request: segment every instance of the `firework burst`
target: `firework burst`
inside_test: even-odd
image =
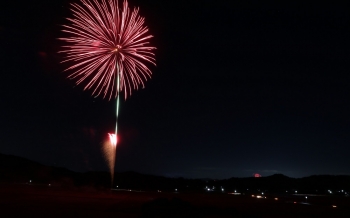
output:
[[[152,73],[146,65],[147,62],[155,65],[155,60],[153,50],[156,48],[149,46],[149,39],[154,36],[148,34],[148,29],[144,24],[144,18],[139,15],[139,8],[134,8],[132,12],[128,6],[128,2],[124,0],[122,8],[119,8],[117,0],[81,0],[81,4],[71,3],[73,18],[67,18],[72,23],[69,25],[63,25],[64,30],[69,36],[61,39],[67,43],[60,52],[65,54],[65,58],[63,62],[67,62],[71,65],[65,70],[69,72],[68,78],[72,79],[78,84],[84,85],[84,90],[88,89],[92,90],[92,95],[110,99],[117,97],[122,90],[125,98],[131,95],[132,91],[144,86],[145,81],[150,78]]]
[[[60,52],[65,54],[64,61],[71,65],[66,70],[69,74],[68,78],[73,79],[76,83],[84,86],[84,90],[92,90],[92,95],[110,99],[116,98],[116,119],[115,134],[109,134],[110,142],[104,145],[104,153],[111,172],[112,182],[113,183],[114,168],[118,134],[118,126],[119,100],[120,92],[124,92],[125,99],[131,95],[132,91],[144,86],[145,81],[150,78],[152,73],[146,65],[148,63],[155,65],[155,59],[153,51],[156,48],[149,46],[149,39],[154,36],[148,34],[148,29],[144,24],[144,18],[139,15],[139,9],[136,8],[131,11],[126,0],[124,0],[122,8],[119,9],[118,0],[81,0],[81,4],[71,3],[73,18],[67,18],[71,25],[63,25],[63,31],[70,36],[59,38],[67,43]]]

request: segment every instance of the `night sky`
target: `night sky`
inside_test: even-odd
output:
[[[120,144],[117,149],[116,171],[136,171],[136,172],[173,177],[202,178],[215,178],[246,177],[258,173],[264,176],[281,173],[291,177],[300,177],[318,174],[350,174],[350,51],[350,9],[348,5],[329,1],[326,5],[318,2],[278,1],[281,3],[261,1],[191,0],[163,1],[159,0],[129,0],[130,6],[140,6],[140,14],[146,18],[146,23],[154,37],[151,41],[156,48],[157,67],[149,65],[154,77],[146,83],[146,88],[138,91],[121,103],[119,124],[120,134]],[[78,0],[30,0],[26,1],[6,0],[0,3],[0,88],[1,92],[0,121],[0,153],[21,156],[48,165],[62,167],[81,172],[96,170],[108,171],[101,149],[103,144],[108,138],[107,133],[114,131],[115,117],[115,103],[94,97],[66,78],[67,74],[63,72],[62,55],[57,53],[64,42],[56,39],[63,36],[60,25],[68,23],[64,18],[70,16],[69,3]]]

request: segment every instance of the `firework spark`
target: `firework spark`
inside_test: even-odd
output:
[[[114,134],[108,133],[109,137],[109,141],[105,141],[103,145],[103,151],[105,158],[105,159],[110,170],[111,176],[111,183],[113,184],[114,173],[115,157],[117,142],[117,136]]]
[[[102,0],[99,2],[96,0],[81,0],[82,5],[75,3],[71,4],[73,17],[67,19],[72,23],[69,25],[63,25],[64,30],[69,36],[61,39],[67,43],[60,52],[65,54],[65,58],[63,62],[67,62],[71,64],[66,70],[70,73],[68,77],[72,79],[78,84],[84,85],[84,90],[88,89],[92,90],[92,95],[110,99],[117,97],[123,90],[125,99],[131,95],[132,91],[144,86],[146,80],[150,78],[152,73],[144,63],[150,63],[155,65],[155,59],[153,51],[156,48],[149,46],[149,39],[154,36],[148,34],[148,29],[144,24],[144,18],[139,15],[139,8],[134,8],[132,12],[128,6],[128,2],[124,0],[122,8],[118,8],[118,0]],[[120,83],[119,87],[116,86],[119,81]]]

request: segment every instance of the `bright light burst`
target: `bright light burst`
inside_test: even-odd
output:
[[[117,144],[117,136],[114,134],[108,133],[111,145],[114,146],[118,145]]]
[[[63,47],[61,53],[65,53],[65,60],[62,62],[67,62],[72,65],[65,70],[71,73],[68,78],[74,79],[76,83],[84,85],[84,90],[88,89],[92,90],[92,95],[110,99],[117,97],[122,90],[125,98],[131,95],[132,91],[144,86],[145,81],[150,78],[152,73],[145,63],[150,63],[155,65],[155,59],[153,51],[156,48],[149,46],[149,39],[154,36],[148,34],[148,29],[144,24],[144,18],[139,15],[139,8],[134,8],[132,12],[128,6],[128,2],[124,0],[122,9],[118,7],[118,0],[81,0],[82,5],[71,3],[73,18],[67,18],[72,23],[69,25],[63,25],[63,31],[71,36],[60,39],[65,41],[67,45]]]

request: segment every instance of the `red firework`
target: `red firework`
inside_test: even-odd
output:
[[[74,79],[78,85],[83,83],[85,89],[91,89],[94,96],[102,96],[109,99],[117,97],[122,90],[126,98],[131,95],[132,91],[144,86],[145,81],[150,78],[152,73],[145,64],[147,62],[155,65],[155,59],[153,51],[156,48],[149,46],[149,39],[154,36],[148,34],[148,29],[144,24],[144,18],[139,15],[139,8],[134,8],[132,12],[128,6],[128,2],[124,0],[122,9],[118,7],[118,0],[102,0],[99,2],[96,0],[81,0],[82,5],[71,3],[73,18],[67,18],[72,23],[69,25],[63,25],[63,31],[71,36],[60,38],[67,43],[60,52],[65,53],[65,58],[63,62],[67,62],[72,65],[65,70],[70,72],[68,78]]]

